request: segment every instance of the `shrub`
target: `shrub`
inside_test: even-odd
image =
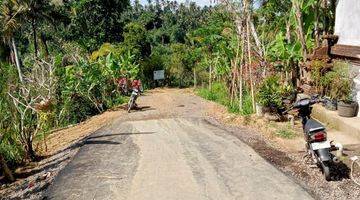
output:
[[[229,96],[226,88],[224,84],[220,83],[214,83],[210,91],[208,88],[203,88],[198,90],[198,95],[208,100],[216,102],[221,104],[227,107],[229,112],[234,113],[238,113],[242,115],[248,115],[253,113],[254,112],[252,106],[252,100],[250,95],[248,91],[245,90],[243,94],[243,107],[241,110],[238,101],[231,102],[231,100]]]
[[[283,83],[280,81],[280,77],[278,76],[269,76],[260,84],[257,95],[256,97],[259,104],[265,107],[275,107],[279,108],[282,107],[282,100],[285,98],[293,98],[293,86],[289,84]]]
[[[321,82],[321,83],[325,90],[325,94],[331,98],[333,99],[347,101],[347,100],[351,100],[351,95],[354,82],[353,81],[350,74],[350,67],[348,63],[346,62],[335,62],[333,69],[322,77]]]
[[[280,107],[282,103],[282,100],[280,78],[279,76],[269,76],[260,84],[257,96],[258,103],[263,106],[267,107],[272,106]]]

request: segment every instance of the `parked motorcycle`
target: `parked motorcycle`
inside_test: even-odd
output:
[[[136,100],[140,93],[138,89],[133,89],[128,103],[128,112],[129,114],[131,110],[136,104],[135,105]]]
[[[298,114],[302,121],[305,143],[306,141],[306,149],[308,154],[312,159],[314,164],[321,168],[325,178],[327,181],[331,181],[331,175],[330,166],[340,162],[339,159],[331,152],[339,150],[342,151],[342,147],[341,144],[335,144],[335,146],[331,140],[331,142],[327,140],[327,136],[326,129],[322,124],[315,120],[311,118],[312,109],[312,105],[313,105],[321,101],[316,97],[312,98],[306,98],[296,101],[287,111],[283,112],[286,113],[291,110],[296,109],[298,112]]]

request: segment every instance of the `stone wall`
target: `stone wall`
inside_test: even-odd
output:
[[[355,85],[354,91],[355,99],[359,104],[360,106],[360,65],[353,65],[352,69],[357,75],[358,76],[354,79]],[[360,113],[359,111],[358,117],[360,117]]]
[[[337,44],[343,45],[360,46],[360,0],[338,0],[336,11],[335,30],[335,35],[339,35],[339,40]],[[355,83],[354,93],[355,99],[360,105],[360,65],[352,64],[352,71],[358,76],[354,79]],[[358,116],[360,117],[360,111]],[[360,54],[359,57],[360,59]]]

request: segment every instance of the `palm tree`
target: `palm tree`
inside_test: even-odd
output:
[[[26,7],[18,2],[18,0],[4,0],[1,5],[0,16],[0,23],[2,27],[1,31],[3,40],[6,44],[8,44],[15,58],[15,64],[17,68],[18,73],[20,82],[23,82],[23,78],[21,70],[21,64],[15,40],[15,35],[21,25],[19,17],[26,9]]]
[[[27,8],[25,12],[22,14],[24,14],[23,18],[27,23],[31,24],[31,27],[33,36],[35,55],[36,58],[38,55],[38,49],[37,32],[38,24],[45,20],[52,21],[54,20],[51,16],[52,7],[49,2],[49,0],[22,0],[22,5]]]
[[[34,46],[34,53],[37,58],[39,46],[38,48],[37,32],[38,24],[45,20],[53,21],[53,17],[50,15],[53,10],[48,0],[4,0],[1,7],[1,16],[0,18],[2,22],[4,27],[2,31],[4,34],[5,40],[10,41],[11,45],[14,50],[14,54],[17,59],[15,59],[18,67],[20,66],[20,63],[17,51],[15,51],[16,47],[14,39],[14,35],[20,26],[26,24],[30,24],[32,30]],[[44,37],[41,37],[44,44]]]

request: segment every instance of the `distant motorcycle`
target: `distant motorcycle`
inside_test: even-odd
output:
[[[307,98],[296,101],[285,113],[293,109],[297,109],[299,116],[302,120],[303,130],[304,134],[304,138],[306,142],[306,149],[308,154],[316,165],[321,168],[325,178],[327,181],[331,181],[331,175],[330,166],[341,161],[333,154],[330,152],[339,150],[342,151],[342,147],[340,143],[335,145],[331,142],[327,140],[327,134],[325,128],[322,124],[315,120],[311,118],[312,106],[320,101],[316,98]]]
[[[128,113],[130,113],[132,108],[135,108],[133,107],[137,104],[135,103],[137,98],[140,94],[139,90],[137,89],[133,89],[128,103]]]

